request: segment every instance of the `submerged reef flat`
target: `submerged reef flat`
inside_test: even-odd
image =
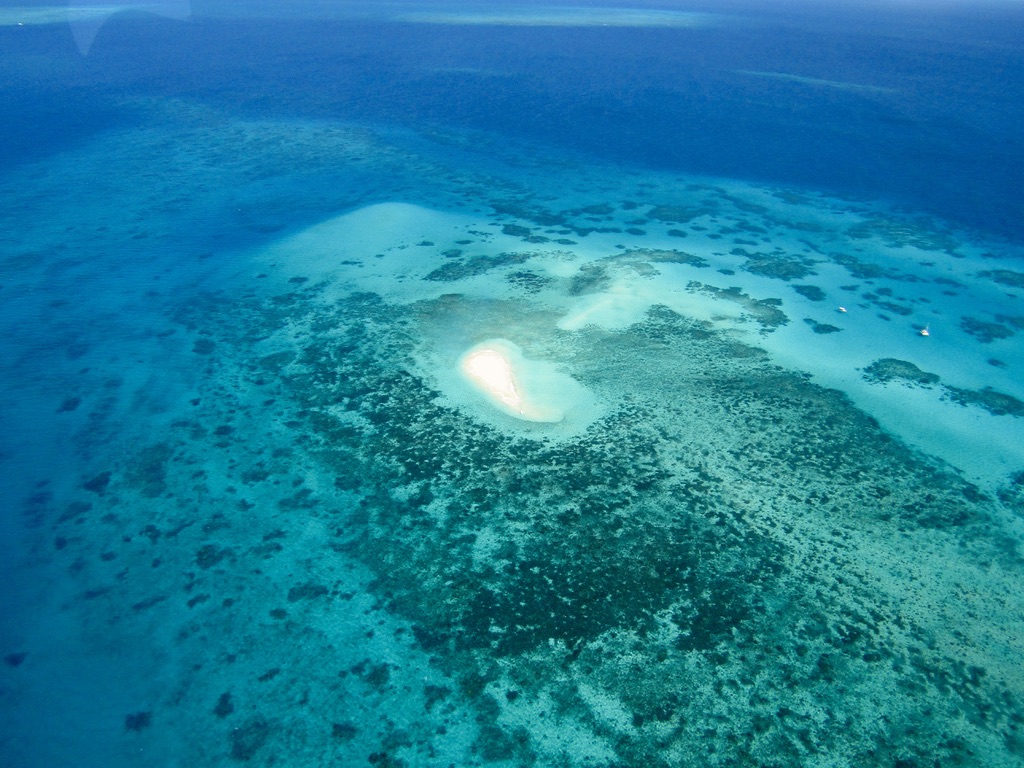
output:
[[[76,567],[85,600],[126,633],[158,632],[174,650],[182,680],[130,730],[141,740],[171,729],[192,733],[173,753],[197,766],[230,759],[256,765],[281,764],[297,751],[351,763],[614,766],[726,765],[967,761],[983,753],[992,765],[1013,765],[1023,758],[1015,727],[1024,715],[1020,669],[1012,649],[1018,636],[1020,553],[1003,528],[1004,504],[893,437],[840,393],[776,366],[764,352],[662,305],[622,330],[554,331],[548,346],[602,402],[603,412],[582,433],[560,439],[495,427],[442,396],[421,372],[419,329],[488,311],[466,296],[398,304],[367,291],[324,302],[325,287],[281,280],[278,292],[245,300],[190,302],[179,309],[178,323],[216,344],[191,417],[176,423],[171,437],[110,466],[102,481],[84,477],[78,503],[56,526],[63,558]],[[516,317],[491,308],[508,325],[552,322],[544,307],[519,302]],[[97,520],[112,557],[94,557],[81,521]]]
[[[1021,458],[1021,351],[983,323],[1014,329],[1023,313],[1006,274],[1018,256],[936,222],[807,192],[661,174],[636,176],[464,135],[402,136],[233,124],[221,143],[264,136],[246,144],[266,169],[321,162],[333,169],[322,198],[291,211],[264,197],[262,181],[230,203],[240,244],[202,252],[178,289],[148,294],[145,328],[113,345],[95,333],[61,326],[62,344],[32,350],[32,397],[47,399],[48,416],[73,424],[74,463],[66,481],[40,477],[22,498],[36,562],[63,585],[46,617],[74,627],[77,649],[104,653],[132,671],[123,695],[98,712],[111,744],[109,766],[136,765],[141,752],[165,764],[613,767],[968,765],[1019,766],[1024,760],[1024,675],[1020,663],[1024,462]],[[8,298],[28,303],[40,269],[69,282],[109,267],[48,234],[1,263]],[[3,650],[3,695],[15,702],[23,683],[60,653],[30,640]],[[150,239],[144,222],[164,192],[156,189],[125,232],[96,221],[88,231],[106,245]],[[147,137],[160,150],[211,140],[190,127],[183,138]],[[164,369],[126,366],[142,349],[162,358]],[[63,366],[76,386],[56,386],[48,371]]]

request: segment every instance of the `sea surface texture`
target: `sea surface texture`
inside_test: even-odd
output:
[[[1024,762],[1024,2],[516,4],[171,2],[3,6],[0,21],[0,765],[11,768],[405,767],[602,768],[1012,768]]]

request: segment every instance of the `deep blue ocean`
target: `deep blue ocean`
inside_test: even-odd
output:
[[[155,766],[572,766],[580,768],[1024,766],[1024,2],[662,2],[512,3],[188,2],[53,5],[29,0],[0,6],[0,329],[0,765],[15,768]]]

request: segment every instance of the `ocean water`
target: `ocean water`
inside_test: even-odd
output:
[[[1024,766],[1024,148],[1024,4],[964,3],[227,3],[178,1],[142,6],[25,4],[0,8],[0,575],[0,764],[14,768],[165,766],[693,766]]]

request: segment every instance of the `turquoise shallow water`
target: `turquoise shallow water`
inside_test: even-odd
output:
[[[304,79],[315,63],[269,33],[316,39],[303,20],[215,20],[216,8],[192,13],[109,17],[84,56],[62,22],[0,29],[16,47],[10,99],[26,106],[21,158],[7,156],[0,182],[3,409],[0,454],[9,510],[1,520],[5,584],[0,640],[0,745],[8,765],[821,766],[1022,765],[1024,755],[1021,655],[1024,452],[1022,245],[997,205],[980,219],[968,190],[962,215],[907,186],[866,192],[837,166],[828,183],[809,183],[812,172],[734,174],[676,155],[652,164],[614,144],[594,152],[595,133],[571,141],[497,115],[481,77],[534,97],[531,114],[591,108],[630,104],[639,149],[664,127],[624,62],[641,56],[662,85],[700,79],[717,121],[731,76],[769,101],[791,87],[775,131],[815,103],[873,126],[896,88],[922,99],[936,85],[845,76],[800,59],[770,60],[738,32],[725,81],[720,64],[670,80],[656,65],[676,54],[636,35],[703,35],[708,19],[643,8],[609,32],[618,12],[469,14],[363,21],[321,36],[351,78]],[[530,58],[487,58],[476,48],[511,26],[523,51],[576,48],[553,70],[529,69]],[[266,55],[258,65],[225,55],[205,77],[186,62],[241,45],[259,30]],[[503,356],[490,393],[467,374],[466,357],[483,349]],[[1019,61],[1019,49],[1002,43],[982,55],[965,32],[965,61]],[[944,130],[903,116],[918,148],[944,146]],[[59,96],[105,106],[42,122]],[[573,73],[590,56],[605,62],[605,77],[584,88]],[[978,164],[960,183],[999,188],[1000,173]],[[790,31],[795,17],[747,13],[746,19]],[[962,132],[1002,129],[964,109]],[[751,148],[722,136],[706,139],[705,152]],[[129,73],[120,55],[163,51]],[[890,126],[859,140],[883,155]],[[943,169],[969,163],[969,152],[947,149]],[[984,81],[971,105],[985,117]]]

